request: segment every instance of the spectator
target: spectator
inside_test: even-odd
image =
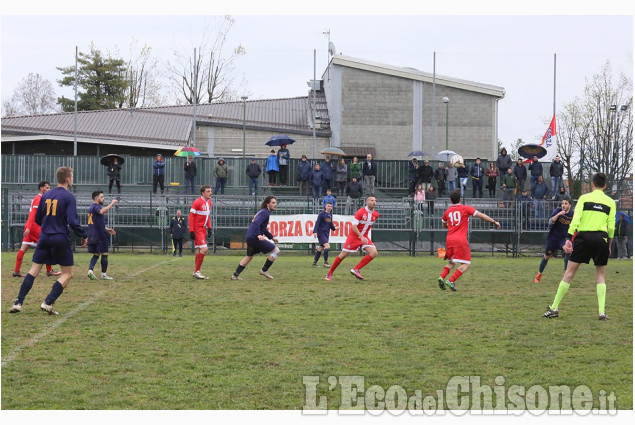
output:
[[[417,178],[417,173],[419,166],[417,158],[412,158],[411,162],[408,166],[408,182],[409,184],[408,195],[412,197],[415,193],[415,189]]]
[[[527,190],[523,188],[520,195],[516,198],[516,203],[520,208],[521,217],[520,217],[522,228],[527,229],[529,228],[529,217],[532,200],[530,196],[528,196]]]
[[[161,194],[165,193],[164,192],[164,171],[165,163],[161,154],[157,154],[153,163],[153,193],[156,194],[157,190],[157,186],[160,186]]]
[[[362,187],[358,180],[357,176],[353,176],[351,180],[347,185],[346,190],[347,199],[345,209],[345,214],[348,215],[351,211],[351,206],[353,207],[353,211],[357,210],[354,203],[358,202],[356,200],[360,198],[362,194]]]
[[[499,176],[499,170],[494,162],[490,162],[489,167],[485,172],[485,175],[488,179],[487,187],[489,194],[490,198],[495,198],[496,187],[497,185],[497,181],[496,177]]]
[[[323,203],[323,208],[326,208],[327,203],[331,203],[333,205],[333,209],[335,208],[337,201],[336,203],[336,198],[332,195],[332,191],[331,189],[327,189],[326,191],[326,195],[324,196]]]
[[[288,149],[286,144],[282,144],[277,154],[279,169],[279,184],[282,186],[286,186],[288,182],[288,171],[289,167],[290,153]]]
[[[516,194],[520,194],[525,187],[525,184],[527,176],[527,170],[524,164],[522,159],[518,159],[513,172],[514,176],[516,177],[517,187]]]
[[[194,184],[194,180],[197,174],[197,167],[193,160],[193,156],[188,156],[184,167],[185,175],[185,193],[188,194],[188,187],[191,187],[191,194],[195,194]]]
[[[320,164],[315,164],[315,166],[311,173],[310,181],[312,186],[313,198],[317,200],[321,196],[322,192],[322,188],[324,183],[324,175],[321,169]]]
[[[310,196],[311,184],[310,180],[311,178],[311,173],[312,171],[310,161],[309,163],[306,155],[302,155],[301,159],[298,164],[296,170],[297,177],[299,186],[299,192],[301,196]]]
[[[376,162],[372,160],[372,155],[368,154],[365,161],[362,166],[362,172],[364,179],[364,185],[363,185],[366,196],[374,195],[376,182],[377,170],[377,166]]]
[[[496,166],[498,167],[499,171],[498,175],[500,175],[500,184],[502,188],[504,178],[507,173],[507,169],[509,169],[512,165],[512,161],[511,157],[507,152],[506,148],[502,148],[498,157],[496,161]]]
[[[515,188],[516,188],[516,178],[513,173],[511,168],[508,168],[507,173],[503,176],[503,180],[504,200],[507,201],[513,201]]]
[[[628,259],[628,239],[629,229],[628,223],[625,219],[625,214],[621,212],[617,212],[618,220],[615,226],[615,235],[617,246],[617,259]]]
[[[457,189],[456,188],[457,168],[456,168],[452,166],[448,166],[447,169],[447,188],[448,194],[453,190]]]
[[[470,174],[472,178],[473,198],[477,198],[477,191],[479,195],[479,199],[483,197],[483,181],[485,172],[484,168],[481,164],[480,158],[476,158],[475,164],[471,167]]]
[[[532,162],[529,166],[530,176],[530,182],[533,192],[533,187],[536,183],[538,179],[538,177],[543,175],[543,169],[542,164],[538,161],[538,157],[537,156],[533,156]]]
[[[435,215],[434,214],[434,201],[437,197],[437,194],[434,186],[430,186],[426,193],[426,200],[428,204],[428,214],[431,216]]]
[[[422,210],[423,206],[424,201],[425,203],[426,197],[425,191],[423,188],[422,184],[419,184],[416,189],[414,193],[414,199],[415,205],[417,209]]]
[[[548,185],[544,181],[543,175],[539,175],[535,185],[532,188],[532,196],[534,200],[535,218],[544,218],[544,214],[545,202],[549,193],[549,189]]]
[[[215,189],[214,190],[214,195],[217,195],[220,188],[221,195],[224,195],[225,186],[227,181],[228,173],[228,167],[223,158],[221,157],[218,162],[214,169],[214,175],[216,179]]]
[[[362,175],[362,164],[358,162],[358,157],[354,156],[352,162],[349,167],[349,180],[352,180],[353,177],[356,177],[358,182],[362,181],[363,176]]]
[[[274,149],[272,149],[268,157],[266,167],[266,172],[269,177],[269,181],[268,186],[276,186],[276,178],[279,171],[279,166],[277,156]]]
[[[420,166],[418,170],[418,180],[422,185],[425,191],[427,191],[431,185],[431,181],[434,174],[434,171],[430,164],[428,160],[424,160],[423,166]]]
[[[175,257],[178,248],[179,257],[182,257],[183,244],[183,240],[185,236],[186,232],[188,228],[188,224],[186,218],[182,215],[181,210],[177,210],[176,215],[171,218],[170,223],[170,235],[172,239],[173,245],[173,257]]]
[[[325,194],[327,189],[331,189],[333,186],[333,168],[330,161],[331,159],[329,155],[325,155],[325,160],[321,164],[321,170],[323,174],[324,180],[322,186],[323,194]]]
[[[345,193],[347,181],[348,167],[345,162],[344,158],[340,158],[336,166],[335,173],[336,193],[342,197]]]
[[[468,178],[468,171],[465,165],[465,163],[462,163],[460,167],[457,169],[457,173],[459,180],[460,187],[461,193],[461,198],[464,198],[464,192],[466,189]]]
[[[119,163],[117,158],[114,158],[108,168],[107,172],[109,176],[109,195],[112,189],[113,183],[116,183],[117,190],[120,195],[121,189],[120,182],[121,176],[120,174],[122,166]]]
[[[445,184],[447,177],[448,172],[446,168],[445,167],[443,162],[439,162],[439,166],[436,171],[435,169],[434,176],[437,181],[438,191],[438,196],[440,197],[444,195],[445,185]]]
[[[551,183],[551,188],[554,194],[553,199],[555,199],[559,188],[562,184],[562,178],[564,171],[564,165],[560,159],[561,158],[556,154],[554,161],[551,163],[549,173],[550,171]]]
[[[570,198],[570,196],[568,192],[564,186],[560,186],[554,197],[556,199],[554,200],[560,201],[565,198]]]
[[[259,164],[257,164],[255,158],[251,158],[249,163],[246,169],[246,173],[249,178],[249,195],[257,195],[258,185],[258,179],[261,174],[261,168]]]

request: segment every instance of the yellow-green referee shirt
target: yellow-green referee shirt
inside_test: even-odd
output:
[[[568,230],[569,235],[573,235],[576,231],[581,232],[585,232],[602,231],[607,233],[609,238],[613,238],[615,228],[616,206],[615,201],[609,197],[600,189],[596,189],[590,193],[585,194],[580,197],[576,206],[573,217]]]

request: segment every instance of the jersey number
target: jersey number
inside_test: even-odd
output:
[[[88,216],[88,223],[86,224],[91,225],[95,224],[93,222],[93,217],[92,213],[89,213]]]
[[[46,202],[46,215],[50,215],[54,216],[56,215],[56,211],[57,205],[58,200],[56,200],[46,199],[45,204]]]
[[[453,211],[455,212],[450,212],[449,216],[449,220],[450,220],[452,226],[454,226],[458,225],[461,221],[461,215],[459,211]]]

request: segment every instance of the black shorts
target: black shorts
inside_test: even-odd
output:
[[[573,247],[573,251],[569,260],[578,263],[583,263],[588,264],[592,258],[595,266],[604,266],[608,264],[609,253],[608,236],[606,232],[599,231],[595,232],[579,232],[574,239]]]

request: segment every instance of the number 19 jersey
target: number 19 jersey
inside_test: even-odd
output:
[[[476,209],[469,205],[455,204],[449,207],[445,212],[441,220],[448,225],[448,233],[446,239],[447,245],[460,244],[467,243],[468,227],[468,221],[470,216],[475,216],[478,212]]]

